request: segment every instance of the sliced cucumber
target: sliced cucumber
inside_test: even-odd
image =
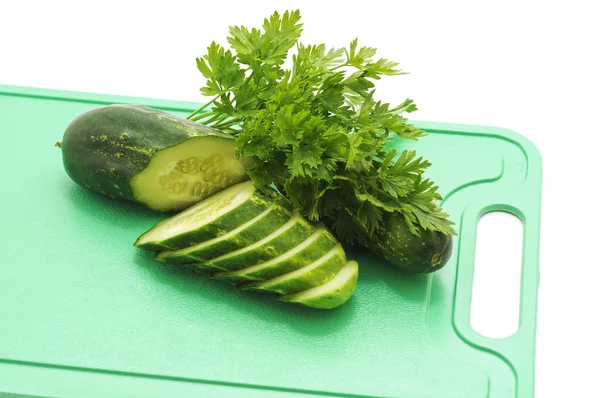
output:
[[[225,234],[213,239],[180,250],[160,252],[155,257],[157,260],[180,264],[201,263],[243,248],[256,242],[283,226],[290,218],[291,212],[287,209],[276,204],[273,204],[261,213],[247,222]]]
[[[346,257],[342,246],[338,244],[328,252],[310,265],[272,279],[239,286],[240,290],[259,290],[285,294],[295,293],[321,285],[334,278],[339,271],[343,268],[346,263]]]
[[[337,244],[337,240],[333,236],[326,228],[319,226],[311,236],[299,245],[279,256],[265,262],[254,265],[237,271],[223,272],[218,272],[211,275],[212,278],[225,281],[236,284],[246,282],[269,279],[291,272],[306,266],[317,260]]]
[[[209,197],[180,213],[157,224],[137,239],[135,246],[154,251],[181,249],[222,235],[252,219],[265,210],[272,204],[273,200],[264,195],[256,193],[252,181],[236,184]]]
[[[359,269],[356,261],[349,261],[335,277],[322,285],[296,293],[278,297],[277,299],[283,301],[296,303],[313,308],[324,309],[331,309],[339,306],[346,302],[352,295],[355,291],[358,279]]]
[[[290,219],[282,226],[274,232],[268,235],[259,241],[242,249],[220,256],[202,264],[203,267],[233,271],[248,267],[255,264],[266,261],[281,255],[306,240],[314,231],[315,227],[300,216],[298,212],[294,210]]]

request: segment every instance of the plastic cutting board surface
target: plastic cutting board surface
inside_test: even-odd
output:
[[[0,168],[2,175],[0,227],[0,392],[53,397],[204,397],[353,396],[423,398],[533,398],[535,325],[537,300],[541,178],[541,160],[536,148],[519,134],[499,128],[420,122],[413,122],[430,134],[416,143],[399,141],[392,143],[402,149],[416,147],[420,155],[434,163],[427,174],[440,185],[444,209],[451,214],[459,233],[450,262],[440,271],[430,275],[406,275],[373,255],[351,254],[360,264],[359,286],[349,302],[333,311],[312,310],[278,302],[257,294],[238,291],[226,284],[163,266],[132,245],[138,236],[164,217],[135,205],[116,202],[89,192],[72,182],[63,170],[60,150],[54,147],[72,118],[92,108],[112,103],[140,103],[185,116],[198,104],[7,86],[0,86]],[[524,230],[519,331],[506,339],[490,339],[477,334],[469,323],[477,221],[482,214],[495,210],[509,211],[523,220]]]

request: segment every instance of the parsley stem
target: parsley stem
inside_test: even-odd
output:
[[[330,71],[333,71],[339,69],[343,67],[347,67],[351,65],[350,64],[346,62],[346,63],[338,65],[338,66],[331,68],[330,67]]]
[[[229,115],[225,114],[221,114],[212,120],[211,119],[212,125],[213,127],[221,123],[229,117]],[[208,122],[207,123],[208,125]]]
[[[253,69],[250,74],[247,77],[244,82],[244,84],[248,84],[251,80],[253,77],[255,73],[255,72]]]
[[[195,121],[200,121],[201,119],[205,119],[213,115],[218,115],[219,113],[215,111],[210,111],[201,114],[190,119],[188,120]]]
[[[229,127],[240,122],[240,120],[236,118],[228,121],[223,121],[218,123],[213,126],[212,127],[220,129]]]
[[[213,97],[210,101],[206,103],[186,117],[186,119],[190,119],[197,114],[202,111],[214,102],[218,97],[218,96]]]
[[[222,115],[221,113],[213,112],[213,116],[209,119],[201,122],[205,125],[209,125],[212,122],[220,118]],[[192,120],[194,120],[193,118]]]

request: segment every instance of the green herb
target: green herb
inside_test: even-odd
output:
[[[375,81],[382,77],[405,74],[396,63],[376,56],[376,48],[359,47],[356,39],[351,42],[348,48],[330,49],[323,45],[304,45],[298,41],[302,30],[299,11],[286,12],[282,16],[276,12],[263,23],[262,29],[239,27],[230,27],[229,50],[214,42],[208,48],[207,54],[197,60],[197,67],[207,80],[200,92],[213,98],[191,115],[189,119],[213,126],[237,136],[237,155],[252,156],[256,162],[247,172],[260,189],[273,185],[284,194],[303,215],[314,221],[321,220],[331,227],[342,241],[366,243],[378,232],[386,213],[398,212],[403,215],[412,233],[419,235],[419,227],[454,235],[453,223],[437,204],[441,197],[432,181],[422,175],[431,164],[412,151],[386,150],[386,144],[393,134],[405,139],[415,140],[424,135],[423,131],[408,123],[403,115],[417,110],[412,100],[408,99],[396,106],[375,100]],[[284,61],[294,47],[291,69],[284,68]]]

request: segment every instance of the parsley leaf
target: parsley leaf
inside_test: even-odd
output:
[[[302,29],[299,11],[287,11],[281,15],[276,12],[263,22],[262,28],[230,27],[228,36],[229,50],[213,42],[203,57],[197,59],[197,68],[207,80],[200,92],[213,98],[187,118],[228,132],[237,137],[237,155],[252,157],[255,161],[247,172],[258,188],[265,189],[274,185],[307,219],[325,222],[345,243],[365,243],[376,235],[388,213],[402,213],[411,232],[418,235],[420,228],[454,234],[453,224],[437,203],[442,199],[434,182],[422,176],[431,164],[411,150],[384,149],[392,136],[415,141],[426,134],[408,122],[405,115],[418,109],[410,98],[395,106],[375,100],[375,82],[385,76],[404,75],[396,62],[377,57],[377,49],[366,46],[359,47],[357,39],[352,40],[347,48],[328,48],[324,44],[306,45],[299,42]],[[288,70],[284,65],[291,51],[295,51]]]

